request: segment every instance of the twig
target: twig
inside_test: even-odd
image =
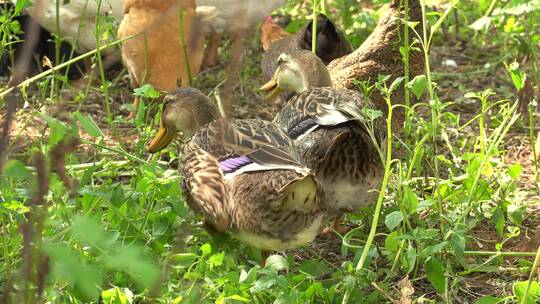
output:
[[[115,41],[104,45],[98,48],[83,54],[56,66],[48,70],[38,74],[19,83],[11,86],[8,85],[8,88],[0,92],[0,98],[4,97],[14,90],[16,88],[20,88],[28,85],[52,73],[70,65],[85,58],[95,55],[99,51],[97,50],[101,51],[105,49],[116,45],[122,42],[136,37],[142,34],[142,32],[132,35]],[[23,79],[25,77],[20,77]]]
[[[14,73],[8,84],[8,89],[1,93],[0,94],[0,98],[7,96],[6,99],[6,110],[3,123],[2,124],[2,132],[0,136],[0,177],[8,148],[10,133],[10,128],[14,119],[16,109],[18,92],[16,91],[9,95],[6,94],[10,92],[15,88],[20,87],[27,74],[33,52],[40,36],[39,24],[32,18],[29,25],[24,45],[23,44],[22,53],[15,65]],[[35,4],[36,9],[39,10],[44,6],[42,0],[37,0]]]

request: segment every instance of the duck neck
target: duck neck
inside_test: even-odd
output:
[[[331,78],[329,73],[328,70],[324,69],[325,70],[314,71],[310,73],[305,74],[303,78],[303,91],[309,90],[314,88],[323,87],[331,87],[332,85]]]

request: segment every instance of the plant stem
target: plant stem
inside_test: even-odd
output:
[[[101,23],[100,12],[102,0],[97,0],[97,8],[95,20],[96,23],[95,28],[95,35],[97,49],[96,56],[97,61],[100,74],[101,87],[103,92],[106,112],[108,122],[111,127],[112,134],[116,141],[118,145],[121,145],[121,140],[120,140],[116,126],[114,122],[110,105],[109,84],[105,76],[104,68],[101,54],[100,45],[100,39]]]
[[[59,64],[61,59],[60,56],[61,39],[60,28],[60,0],[55,0],[55,35],[54,39],[55,45],[55,65]],[[52,80],[52,88],[51,86],[52,95],[51,97],[58,101],[59,86],[57,77],[53,77]]]
[[[317,14],[318,6],[318,0],[313,0],[312,20],[312,51],[315,55],[316,53],[316,46],[317,28],[317,18],[318,12]]]
[[[189,81],[188,85],[191,86],[193,81],[192,76],[189,59],[188,49],[189,49],[186,43],[185,35],[184,20],[184,11],[182,7],[183,6],[180,6],[178,15],[179,25],[179,32],[180,40],[182,45],[184,58],[184,62],[188,75],[188,81]],[[184,86],[186,85],[182,83],[183,87]]]
[[[536,256],[528,278],[528,283],[524,292],[524,295],[521,301],[521,304],[523,304],[527,303],[528,297],[529,292],[530,288],[533,278],[534,274],[535,274],[540,262],[540,245],[537,250]]]
[[[388,110],[386,127],[387,129],[387,139],[386,146],[387,144],[385,167],[385,171],[378,197],[373,219],[371,225],[370,231],[366,243],[359,261],[355,268],[355,272],[358,273],[363,267],[375,236],[382,207],[385,193],[388,186],[388,182],[390,174],[392,155],[392,113],[393,109],[390,98],[390,94],[387,94],[386,99]],[[350,290],[346,290],[341,304],[347,303],[350,296]]]
[[[464,251],[464,255],[471,256],[493,256],[514,257],[531,257],[536,255],[538,253],[532,252],[507,252],[487,251]]]
[[[110,47],[114,46],[122,42],[136,37],[142,33],[138,33],[132,35],[101,46],[93,50],[83,54],[65,62],[58,65],[54,67],[25,80],[15,86],[10,86],[3,91],[0,92],[0,98],[2,98],[11,92],[15,88],[20,88],[28,85],[65,67],[73,63],[81,60],[88,57],[92,56],[98,52]]]
[[[409,65],[409,27],[408,23],[409,17],[409,0],[404,0],[404,19],[405,21],[403,25],[404,27],[404,37],[403,52],[402,57],[404,65],[404,77],[405,86],[404,84],[405,102],[405,143],[408,148],[410,145],[411,116],[410,101],[410,91],[408,85],[410,80]]]

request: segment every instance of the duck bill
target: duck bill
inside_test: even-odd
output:
[[[278,96],[282,91],[278,84],[277,80],[277,76],[279,69],[280,68],[278,68],[269,81],[259,88],[259,90],[264,92],[268,94],[263,98],[266,100],[271,100]]]
[[[149,153],[154,153],[158,152],[163,149],[168,145],[170,144],[174,137],[174,134],[168,130],[162,125],[161,125],[158,132],[151,141],[147,149]]]

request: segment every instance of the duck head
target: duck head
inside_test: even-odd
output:
[[[271,79],[267,83],[260,87],[261,91],[268,93],[265,99],[272,99],[282,92],[289,92],[300,93],[315,87],[328,87],[332,86],[330,75],[328,70],[319,57],[311,52],[304,50],[296,50],[282,53],[277,60],[277,67]]]
[[[164,99],[164,107],[160,123],[160,127],[158,132],[151,141],[147,148],[150,153],[155,153],[163,149],[170,144],[172,140],[178,136],[182,140],[191,137],[200,127],[220,117],[218,111],[212,100],[199,90],[185,87],[186,88],[179,88],[167,94]]]

